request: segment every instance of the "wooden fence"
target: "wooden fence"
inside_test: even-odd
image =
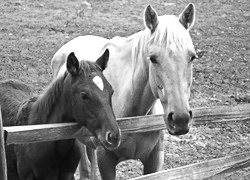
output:
[[[5,149],[4,134],[2,121],[1,106],[0,107],[0,159],[1,157],[0,162],[0,179],[3,180],[7,180],[7,169],[6,162]]]
[[[14,144],[18,144],[39,142],[56,140],[76,138],[77,136],[76,132],[80,130],[80,127],[75,123],[54,124],[34,125],[22,126],[2,127],[1,114],[0,115],[0,144],[0,153],[1,157],[0,172],[0,180],[6,180],[6,162],[4,150],[4,145]],[[222,158],[182,167],[163,171],[145,176],[143,176],[133,179],[144,179],[148,180],[155,179],[159,180],[164,179],[197,179],[206,178],[219,179],[224,174],[236,169],[241,169],[250,166],[250,152],[246,152],[238,155]],[[202,125],[214,123],[244,120],[250,120],[250,104],[241,104],[243,105],[231,106],[220,106],[214,107],[193,109],[194,119],[194,125]],[[142,116],[116,119],[123,133],[134,133],[152,131],[165,129],[165,124],[162,115],[151,115],[147,116]],[[86,129],[82,128],[81,131],[82,138],[91,136],[91,133]]]

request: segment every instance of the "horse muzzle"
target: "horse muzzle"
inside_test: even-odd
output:
[[[188,133],[190,128],[190,126],[192,119],[192,112],[191,110],[187,113],[181,113],[171,112],[166,115],[164,115],[164,120],[168,130],[169,134],[174,135],[183,135]]]
[[[116,149],[120,146],[121,140],[121,134],[120,127],[118,131],[119,132],[113,132],[109,131],[105,133],[107,134],[100,136],[102,137],[98,137],[99,140],[102,146],[107,150],[111,151]]]

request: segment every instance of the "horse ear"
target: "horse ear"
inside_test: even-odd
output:
[[[150,6],[152,5],[148,5],[146,8],[144,13],[145,17],[144,22],[147,27],[148,27],[153,33],[156,28],[158,24],[158,17],[157,12]]]
[[[75,52],[71,52],[68,56],[67,60],[67,64],[66,65],[67,69],[72,76],[77,76],[79,72],[79,62],[74,53]]]
[[[188,30],[191,29],[194,24],[195,20],[195,8],[194,4],[190,3],[183,11],[179,16],[179,20],[182,25]]]
[[[109,57],[109,51],[110,50],[106,49],[102,56],[97,59],[96,62],[100,67],[101,67],[102,71],[106,69],[108,63]]]

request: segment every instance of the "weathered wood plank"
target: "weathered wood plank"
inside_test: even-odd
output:
[[[206,180],[222,180],[233,179],[237,180],[244,179],[242,180],[250,179],[250,156],[248,159],[237,163],[232,166],[231,166],[220,172],[210,177],[203,179]]]
[[[238,104],[240,105],[232,106],[218,106],[203,108],[197,108],[193,110],[194,118],[194,123],[195,125],[206,124],[216,123],[221,122],[225,122],[241,120],[250,120],[250,104]]]
[[[92,136],[92,134],[85,128],[80,129],[80,127],[75,123],[62,123],[58,124],[48,124],[34,125],[20,126],[16,126],[4,127],[5,134],[6,140],[6,144],[14,144],[31,143],[36,142],[51,141],[65,139],[70,139],[75,138],[80,135],[86,137]]]
[[[230,169],[238,170],[240,169],[244,171],[244,168],[248,168],[250,166],[249,161],[250,163],[250,152],[246,152],[236,155],[234,155],[216,159],[211,160],[199,163],[189,165],[176,168],[162,171],[148,175],[142,176],[136,178],[130,179],[133,180],[185,180],[189,179],[196,180],[206,179],[209,180],[222,179],[226,176],[231,172]],[[245,177],[249,175],[250,171],[246,170],[246,174],[244,174]]]
[[[7,137],[6,142],[8,144],[30,142],[34,142],[49,141],[63,139],[75,138],[76,136],[75,131],[76,133],[79,129],[76,123],[69,123],[65,124],[54,124],[40,125],[24,126],[8,127],[4,127],[5,132]],[[193,110],[194,118],[194,125],[198,125],[214,123],[231,121],[244,120],[250,120],[250,104],[241,104],[243,105],[232,106],[222,106],[206,108],[195,109]],[[165,129],[165,124],[162,115],[151,115],[147,116],[141,116],[117,119],[118,123],[121,128],[122,132],[127,133],[134,133],[152,131]],[[89,136],[89,132],[83,128],[81,134],[81,138],[84,139],[84,136]]]
[[[3,125],[2,118],[1,109],[1,105],[0,107],[0,179],[3,180],[7,180],[7,171],[6,156],[5,151],[4,136]]]

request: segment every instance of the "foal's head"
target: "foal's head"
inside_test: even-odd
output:
[[[102,72],[106,67],[109,57],[109,52],[107,49],[102,56],[94,62],[83,61],[79,62],[74,53],[69,53],[66,64],[67,70],[70,74],[66,79],[69,83],[70,89],[67,95],[71,96],[71,102],[69,102],[71,111],[73,118],[77,121],[79,125],[87,127],[106,149],[112,150],[118,147],[120,143],[120,135],[121,137],[120,129],[116,121],[112,107],[111,100],[113,90],[111,86],[104,76]]]
[[[189,130],[189,126],[192,119],[192,112],[189,106],[190,89],[192,81],[192,61],[196,58],[196,54],[194,48],[189,32],[195,21],[195,8],[193,4],[189,4],[178,17],[171,15],[158,16],[155,10],[150,6],[147,7],[145,11],[145,23],[149,37],[148,48],[149,72],[149,80],[152,91],[155,96],[160,99],[164,109],[164,119],[168,130],[170,134],[177,135],[186,134]]]

